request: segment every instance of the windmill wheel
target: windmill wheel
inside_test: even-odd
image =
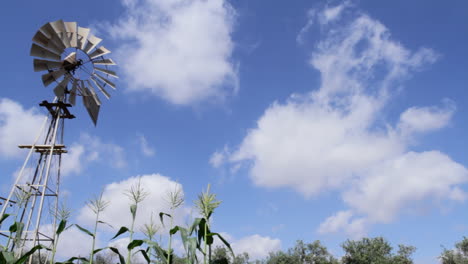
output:
[[[47,87],[54,83],[54,88],[53,90],[59,101],[65,102],[76,105],[76,96],[82,96],[84,105],[94,124],[96,125],[101,104],[101,102],[96,92],[98,89],[108,100],[111,96],[106,89],[110,87],[115,90],[115,84],[109,80],[109,77],[117,78],[117,73],[107,68],[115,64],[113,59],[103,57],[111,52],[103,46],[98,46],[102,40],[90,34],[90,29],[77,26],[77,22],[65,22],[59,19],[58,21],[47,23],[39,29],[32,39],[33,43],[31,47],[30,55],[42,59],[34,59],[33,65],[36,72],[47,71],[42,77],[43,84]]]

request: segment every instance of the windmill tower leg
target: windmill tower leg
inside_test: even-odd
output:
[[[19,148],[28,148],[29,152],[22,167],[8,196],[4,201],[0,215],[11,214],[7,221],[0,226],[0,233],[6,240],[6,247],[17,254],[22,255],[25,249],[41,244],[49,247],[55,242],[55,233],[58,217],[61,161],[61,155],[67,152],[63,142],[64,120],[74,118],[66,108],[71,106],[60,101],[52,103],[44,101],[39,105],[48,108],[50,117],[46,118],[39,134],[32,145],[20,145]],[[7,228],[16,222],[16,231],[14,235]],[[43,144],[36,144],[41,136],[43,136]],[[34,162],[34,167],[27,167]]]

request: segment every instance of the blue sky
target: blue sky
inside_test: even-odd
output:
[[[466,186],[468,175],[466,107],[468,78],[467,43],[468,6],[465,1],[440,2],[432,1],[350,1],[344,2],[296,1],[144,0],[108,1],[83,1],[71,7],[60,1],[10,1],[2,5],[0,16],[4,64],[0,64],[3,88],[0,97],[0,152],[1,192],[6,193],[26,154],[16,149],[15,145],[30,143],[44,110],[36,106],[40,101],[53,98],[52,89],[43,87],[39,73],[34,73],[29,52],[32,35],[46,22],[63,19],[91,29],[113,53],[108,56],[118,63],[118,88],[101,109],[98,126],[94,126],[81,105],[72,109],[78,118],[67,123],[65,140],[69,150],[63,182],[67,202],[74,210],[73,221],[89,226],[90,216],[83,203],[101,190],[112,203],[106,216],[117,225],[127,223],[117,212],[128,205],[121,193],[140,177],[153,194],[145,201],[141,223],[154,211],[164,210],[164,192],[176,185],[182,188],[187,201],[177,214],[181,224],[191,213],[192,202],[208,182],[223,203],[214,216],[213,229],[225,232],[238,250],[249,250],[253,257],[263,257],[269,251],[290,248],[296,239],[311,241],[319,239],[337,255],[342,254],[339,246],[345,239],[366,236],[384,236],[394,245],[401,243],[417,246],[415,258],[419,263],[435,263],[442,246],[450,247],[467,233]],[[100,244],[105,245],[110,230],[103,230]]]

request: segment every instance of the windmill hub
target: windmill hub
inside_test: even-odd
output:
[[[94,69],[91,58],[86,53],[79,49],[67,48],[62,55],[62,59],[63,63],[62,65],[63,69],[75,79],[78,80],[89,80],[94,73]]]

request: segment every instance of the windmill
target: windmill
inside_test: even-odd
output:
[[[117,77],[116,73],[107,67],[115,64],[111,59],[103,57],[111,52],[103,46],[99,45],[102,40],[91,34],[89,28],[79,27],[76,22],[65,22],[60,20],[44,24],[34,35],[30,55],[36,57],[33,62],[35,72],[45,72],[42,76],[42,81],[45,87],[53,87],[55,98],[53,102],[43,101],[39,105],[46,108],[49,114],[45,119],[35,140],[32,145],[19,145],[20,148],[30,149],[7,198],[0,198],[0,220],[4,215],[9,214],[8,218],[0,225],[0,235],[5,241],[9,250],[21,253],[24,247],[32,247],[39,244],[49,245],[55,241],[55,232],[58,219],[61,167],[62,163],[62,154],[67,152],[63,139],[65,119],[72,119],[76,117],[70,113],[69,108],[76,105],[76,97],[81,95],[85,107],[92,121],[96,126],[101,104],[97,91],[109,99],[110,95],[106,88],[115,89],[115,85],[108,77]],[[14,239],[7,227],[14,222],[18,223]],[[49,232],[44,231],[44,227],[49,227]]]

